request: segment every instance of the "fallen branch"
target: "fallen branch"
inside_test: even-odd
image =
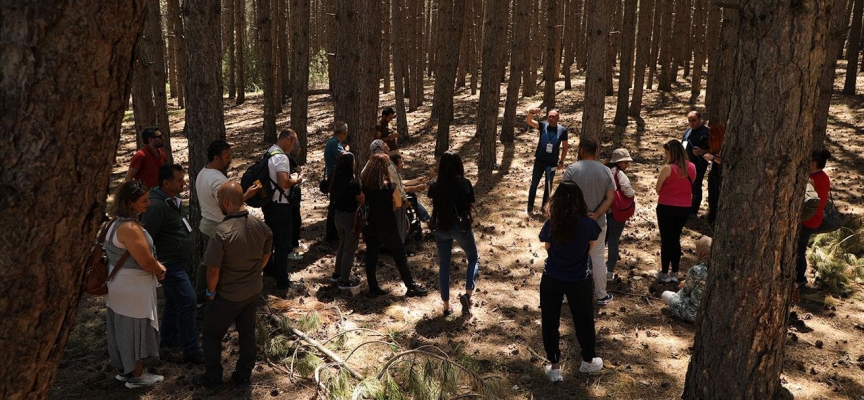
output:
[[[290,330],[291,332],[309,345],[319,350],[331,359],[341,367],[344,368],[355,378],[362,381],[364,377],[349,366],[336,354],[322,345],[318,342],[307,335],[303,332],[295,328],[286,322],[282,322],[276,315],[270,315],[269,320],[277,326],[281,324]]]

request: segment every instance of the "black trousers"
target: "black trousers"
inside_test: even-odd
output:
[[[694,163],[696,171],[696,176],[692,183],[692,202],[691,213],[698,214],[703,197],[702,189],[702,185],[709,163],[700,157],[693,157],[690,161]]]
[[[540,182],[541,177],[545,174],[544,188],[541,207],[545,207],[550,195],[550,193],[553,189],[551,185],[556,171],[557,165],[550,165],[542,161],[535,159],[532,174],[532,178],[529,190],[529,194],[527,207],[527,211],[529,212],[533,211],[536,196],[536,192]],[[550,170],[547,173],[547,166]]]
[[[713,164],[708,179],[708,202],[709,208],[708,219],[709,223],[714,223],[716,219],[718,204],[719,204],[720,190],[722,183],[722,165],[718,164]]]
[[[336,209],[335,208],[335,203],[331,197],[327,210],[327,214],[325,228],[325,240],[331,243],[339,241],[338,235],[338,231],[334,221]]]
[[[668,273],[670,266],[673,273],[677,273],[679,269],[681,254],[680,236],[688,219],[691,209],[687,207],[678,207],[666,205],[658,205],[656,209],[658,225],[661,241],[661,272]]]
[[[265,219],[265,222],[272,232],[274,252],[265,269],[268,273],[273,275],[276,280],[276,288],[280,290],[289,288],[290,279],[288,275],[288,256],[292,248],[293,218],[293,207],[288,204],[283,204],[271,203],[262,208]]]
[[[573,321],[577,340],[581,348],[583,361],[590,362],[596,355],[595,345],[596,337],[593,310],[594,301],[592,279],[586,279],[580,282],[568,282],[555,279],[543,274],[540,285],[541,322],[543,343],[549,363],[560,363],[560,353],[559,344],[560,336],[559,329],[563,298],[566,294]]]
[[[292,236],[291,249],[299,247],[299,243],[300,231],[302,225],[301,212],[301,207],[298,205],[292,205]]]
[[[363,232],[364,239],[366,244],[366,256],[365,265],[367,280],[370,290],[378,289],[379,285],[376,276],[377,265],[382,243],[393,256],[397,269],[404,284],[409,288],[413,283],[413,279],[407,264],[407,258],[402,241],[396,229],[382,230],[370,229],[367,227]]]
[[[256,359],[256,312],[260,293],[253,296],[246,300],[238,302],[230,301],[222,297],[217,293],[214,299],[208,303],[204,319],[202,334],[202,343],[205,365],[205,375],[212,381],[221,382],[223,370],[221,363],[222,340],[233,322],[239,335],[239,355],[235,369],[240,378],[250,378]]]

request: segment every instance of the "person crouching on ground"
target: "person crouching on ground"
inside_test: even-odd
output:
[[[712,239],[704,235],[697,243],[696,250],[698,263],[689,269],[687,273],[686,280],[679,283],[679,292],[665,291],[661,294],[662,301],[668,305],[669,311],[674,315],[688,322],[695,322],[697,312],[707,280],[708,266],[710,255]]]
[[[273,234],[264,222],[249,214],[245,207],[241,186],[235,182],[228,181],[222,185],[217,193],[219,208],[225,216],[224,220],[217,226],[204,254],[203,264],[207,266],[207,285],[206,294],[208,303],[203,324],[202,340],[205,364],[205,373],[192,379],[196,385],[210,389],[220,388],[223,381],[221,360],[223,339],[231,324],[235,324],[239,337],[239,356],[231,378],[237,389],[249,388],[251,375],[256,359],[256,312],[263,286],[262,269],[269,259],[273,246]]]
[[[601,228],[593,218],[588,217],[588,213],[582,192],[577,184],[565,180],[558,186],[548,204],[547,213],[549,218],[544,223],[539,236],[547,251],[547,257],[540,285],[541,320],[543,342],[547,357],[551,365],[546,367],[546,373],[551,382],[562,381],[559,342],[560,336],[559,329],[563,296],[566,295],[572,314],[577,340],[581,348],[583,361],[580,367],[580,372],[589,373],[599,371],[603,366],[603,360],[596,356],[595,344],[596,337],[593,310],[594,300],[591,275],[588,269],[589,252],[601,232]]]

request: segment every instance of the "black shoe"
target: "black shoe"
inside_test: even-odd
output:
[[[339,282],[341,277],[340,274],[333,273],[331,276],[330,281],[336,283],[334,282]]]
[[[221,388],[223,384],[222,380],[216,381],[211,379],[205,374],[201,374],[193,378],[193,382],[196,386],[212,390],[216,390]]]
[[[188,354],[184,354],[183,358],[183,362],[185,363],[189,363],[197,365],[203,365],[205,361],[204,358],[203,353],[198,352],[200,353]]]
[[[467,294],[460,294],[459,297],[460,303],[462,307],[462,315],[466,317],[470,317],[471,315],[471,303],[470,299]]]
[[[420,297],[428,295],[428,290],[424,288],[418,284],[414,283],[409,285],[408,289],[405,295],[407,297]]]
[[[389,294],[389,290],[381,289],[380,287],[378,288],[370,288],[369,293],[370,297],[376,297]]]
[[[251,383],[250,378],[246,377],[241,377],[237,370],[231,373],[231,378],[234,384],[236,390],[246,390],[251,387]]]
[[[351,290],[356,288],[360,286],[360,284],[359,280],[353,278],[346,282],[340,282],[338,286],[339,290]]]

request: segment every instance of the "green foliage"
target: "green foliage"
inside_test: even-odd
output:
[[[326,85],[329,81],[329,71],[328,73],[329,64],[327,55],[325,51],[322,50],[310,57],[309,80],[310,86]]]
[[[289,352],[292,346],[292,341],[284,335],[277,335],[268,342],[264,342],[268,344],[265,349],[265,356],[269,359],[281,359],[285,357]]]
[[[816,235],[813,241],[813,248],[808,257],[809,264],[818,274],[818,284],[828,290],[830,294],[837,296],[849,296],[853,290],[852,283],[864,279],[864,258],[860,258],[853,254],[857,250],[861,250],[860,217],[847,222],[848,226],[831,233]]]
[[[351,399],[354,392],[354,388],[351,382],[351,375],[346,369],[340,369],[328,379],[327,388],[329,394],[328,398],[333,399]]]
[[[389,372],[386,372],[382,379],[383,380],[382,384],[384,388],[383,392],[383,396],[378,399],[385,400],[405,400],[406,398],[403,393],[397,382],[392,377]]]
[[[298,320],[296,325],[298,330],[306,333],[314,331],[321,327],[321,318],[319,313],[312,311],[304,316]],[[286,332],[291,332],[284,324],[281,329]]]
[[[295,365],[298,372],[305,377],[309,377],[313,376],[316,369],[319,366],[324,362],[320,357],[313,353],[307,352],[302,355],[297,361]]]
[[[828,233],[815,235],[812,240],[813,247],[830,247],[838,243],[840,251],[858,256],[864,256],[864,217],[860,216],[850,216],[839,230]]]

